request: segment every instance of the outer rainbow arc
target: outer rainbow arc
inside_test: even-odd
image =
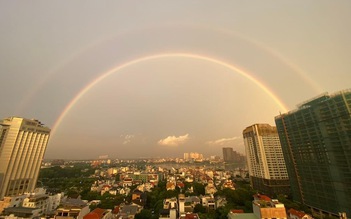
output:
[[[163,58],[176,57],[190,58],[195,59],[202,60],[221,65],[233,71],[238,73],[244,77],[252,82],[260,88],[270,97],[271,97],[282,110],[287,111],[287,107],[285,105],[269,88],[249,74],[243,70],[242,70],[236,66],[214,58],[197,54],[185,53],[164,53],[160,54],[157,54],[139,58],[133,60],[120,65],[104,73],[100,76],[95,79],[80,91],[70,102],[65,108],[56,121],[52,129],[52,135],[54,135],[57,129],[63,120],[64,118],[77,102],[83,96],[93,87],[100,82],[112,74],[118,71],[128,67],[135,64],[155,59]]]
[[[277,59],[282,63],[290,68],[307,82],[313,88],[316,93],[322,93],[323,89],[313,80],[309,77],[307,75],[300,67],[295,64],[282,54],[276,50],[257,40],[230,30],[222,28],[218,28],[206,26],[195,24],[177,24],[171,23],[164,26],[156,27],[152,28],[163,28],[168,27],[176,25],[183,26],[187,28],[198,28],[201,30],[209,30],[218,33],[224,34],[233,37],[237,38],[253,45],[269,54],[273,57]],[[101,44],[103,42],[111,40],[117,37],[124,36],[130,34],[137,34],[137,31],[142,31],[149,30],[148,29],[136,30],[126,30],[121,32],[116,35],[112,35],[102,39],[100,39],[95,42],[94,43],[82,48],[76,52],[68,56],[70,58],[65,60],[59,65],[55,67],[49,71],[49,75],[45,77],[38,81],[37,85],[32,88],[27,94],[24,99],[20,102],[18,111],[19,113],[23,111],[33,97],[52,74],[56,73],[58,70],[64,67],[74,59],[78,57],[82,54],[94,47]]]

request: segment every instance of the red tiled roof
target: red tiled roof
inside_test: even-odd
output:
[[[231,212],[234,213],[244,213],[244,210],[242,209],[232,209]]]
[[[254,196],[261,200],[267,201],[271,201],[271,198],[265,195],[261,195],[259,194]]]
[[[183,219],[199,219],[199,218],[198,214],[194,213],[189,213],[185,215],[185,218],[184,216],[179,218]]]
[[[292,208],[288,210],[289,213],[295,215],[300,218],[304,217],[306,214],[306,213],[299,211],[296,210]]]
[[[113,209],[112,213],[114,214],[118,214],[120,209],[120,208],[121,207],[117,206]]]
[[[91,212],[84,216],[83,219],[101,219],[103,216],[103,214],[106,210],[105,209],[97,208],[95,209]]]
[[[180,187],[184,188],[185,187],[184,183],[180,182],[179,183],[178,181],[177,186]]]

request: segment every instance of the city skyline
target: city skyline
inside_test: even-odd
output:
[[[140,157],[181,156],[186,151],[197,151],[205,156],[220,155],[223,147],[231,147],[240,153],[244,153],[242,130],[250,124],[267,123],[274,125],[274,117],[291,110],[298,104],[325,92],[331,93],[350,88],[350,48],[351,30],[345,28],[351,18],[351,3],[347,1],[303,1],[285,2],[265,1],[241,2],[235,1],[219,3],[205,0],[197,3],[181,2],[141,2],[135,3],[118,1],[103,3],[78,1],[66,3],[59,1],[42,2],[36,1],[30,3],[17,1],[0,2],[0,25],[2,32],[0,39],[0,78],[2,82],[0,97],[3,102],[0,112],[2,118],[13,116],[38,119],[53,130],[44,158],[61,158],[65,159],[96,158],[103,153],[113,157]]]

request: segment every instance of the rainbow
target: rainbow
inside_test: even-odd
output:
[[[315,93],[321,93],[323,90],[317,82],[309,77],[308,76],[305,71],[291,61],[280,53],[272,48],[254,39],[249,37],[227,29],[222,28],[218,28],[206,26],[190,24],[178,24],[183,27],[193,29],[198,29],[203,30],[210,31],[237,38],[246,42],[262,50],[276,59],[291,69],[313,88]],[[35,86],[29,90],[26,95],[19,104],[18,110],[17,114],[21,114],[26,107],[31,101],[35,95],[39,92],[39,90],[52,75],[57,73],[61,69],[66,66],[76,58],[80,56],[103,42],[108,42],[115,38],[129,35],[134,34],[139,34],[149,29],[143,29],[139,30],[128,30],[121,32],[116,35],[112,35],[104,38],[103,39],[99,39],[95,42],[87,46],[82,48],[67,56],[67,59],[60,63],[48,72],[45,76],[40,78]],[[161,29],[172,26],[178,26],[175,24],[170,24],[166,26],[152,27],[156,29],[161,27]]]
[[[258,80],[256,79],[247,72],[232,64],[230,64],[218,59],[198,54],[188,53],[164,53],[160,54],[156,54],[134,59],[125,63],[119,65],[113,68],[102,74],[96,78],[87,85],[72,99],[59,116],[54,125],[52,129],[52,136],[53,136],[65,117],[78,101],[92,88],[100,82],[105,79],[109,76],[121,70],[133,65],[152,60],[164,58],[179,57],[193,59],[201,60],[220,65],[227,68],[236,73],[237,73],[252,82],[261,89],[279,106],[281,110],[287,111],[287,107],[285,105],[268,87]]]

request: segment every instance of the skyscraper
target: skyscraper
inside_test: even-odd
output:
[[[6,196],[15,195],[26,192],[32,192],[36,185],[42,159],[44,155],[49,138],[50,129],[44,126],[37,120],[32,120],[16,117],[10,117],[2,120],[0,123],[0,199]]]
[[[249,170],[250,181],[253,188],[259,191],[270,195],[283,194],[289,194],[290,191],[289,186],[288,174],[286,168],[284,159],[276,127],[265,124],[255,124],[248,127],[243,131],[243,135],[247,159],[247,163]]]
[[[241,163],[245,163],[245,156],[244,156],[233,150],[233,148],[229,147],[224,147],[223,149],[222,147],[223,153],[223,158],[224,162],[229,163],[235,163],[239,164]]]
[[[224,162],[232,162],[233,158],[232,160],[232,155],[233,149],[229,147],[224,147],[223,149],[222,147],[223,154],[223,158]]]
[[[318,211],[329,213],[336,215],[340,212],[345,212],[351,216],[351,90],[347,90],[330,95],[324,94],[300,105],[296,110],[277,116],[275,119],[287,167],[292,189],[293,199],[298,202],[305,204]]]

